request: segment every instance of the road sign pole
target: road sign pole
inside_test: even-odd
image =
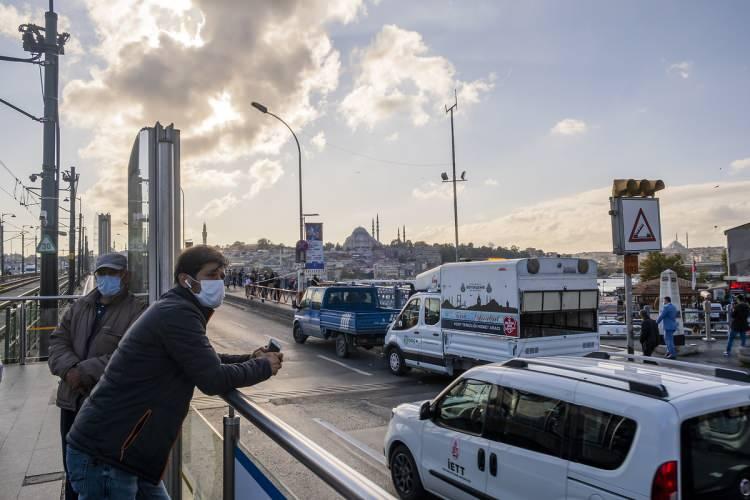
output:
[[[632,281],[632,275],[638,272],[638,254],[626,254],[624,257],[624,271],[625,305],[626,326],[627,336],[627,350],[628,354],[634,354],[633,308]]]

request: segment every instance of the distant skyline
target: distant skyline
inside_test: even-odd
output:
[[[397,228],[406,225],[411,241],[453,242],[452,192],[439,175],[451,171],[450,123],[444,107],[459,98],[455,120],[457,172],[468,172],[458,193],[460,241],[566,252],[605,251],[611,248],[607,198],[613,178],[662,178],[668,187],[661,193],[663,245],[688,232],[692,246],[724,245],[723,229],[748,222],[750,211],[750,110],[749,3],[738,0],[722,2],[669,1],[598,2],[409,0],[292,0],[281,2],[226,0],[72,0],[56,3],[62,28],[72,35],[61,64],[62,168],[78,167],[91,246],[96,239],[94,211],[113,213],[113,239],[125,238],[125,168],[133,140],[141,127],[174,122],[182,133],[182,180],[186,195],[186,238],[199,243],[204,219],[209,227],[209,241],[227,243],[267,238],[290,245],[298,237],[296,146],[284,126],[249,106],[257,100],[284,118],[298,134],[303,151],[304,211],[319,213],[327,241],[342,242],[356,225],[369,229],[372,216],[380,214],[381,240],[394,240]],[[0,159],[25,184],[41,165],[41,126],[0,105]],[[28,21],[43,24],[44,0],[0,1],[0,55],[23,56],[17,25]],[[37,68],[0,61],[4,78],[0,97],[39,115],[42,105]],[[15,180],[0,168],[0,211],[17,213],[6,230],[38,222],[38,206],[24,211],[12,197]]]

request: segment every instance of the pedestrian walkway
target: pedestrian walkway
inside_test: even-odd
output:
[[[0,500],[54,500],[61,498],[63,473],[59,427],[59,410],[53,402],[58,379],[51,375],[46,363],[34,363],[23,366],[6,364],[0,386]]]

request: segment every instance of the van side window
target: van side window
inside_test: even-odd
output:
[[[426,325],[436,325],[440,320],[440,303],[439,299],[435,298],[427,298],[425,301],[425,316],[424,321]]]
[[[395,330],[404,330],[409,329],[417,325],[419,320],[420,303],[421,303],[419,298],[415,298],[408,303],[396,321]]]
[[[606,470],[613,470],[618,468],[626,458],[633,442],[637,427],[636,422],[628,418],[586,407],[578,407],[578,415],[572,438],[571,460],[576,462]]]
[[[509,388],[498,389],[497,396],[490,407],[485,432],[485,436],[490,439],[518,447],[558,457],[562,455],[566,421],[570,407],[566,402],[544,396]]]
[[[481,435],[483,426],[487,403],[493,385],[484,382],[470,379],[464,379],[453,387],[437,404],[435,423],[441,426],[474,434]]]

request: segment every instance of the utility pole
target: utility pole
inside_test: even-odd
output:
[[[25,274],[25,242],[24,235],[25,237],[25,232],[22,226],[21,231],[21,275]]]
[[[4,221],[4,217],[8,215],[15,219],[15,214],[9,213],[0,213],[0,276],[5,275],[6,268],[5,267],[4,240],[4,226],[3,228]]]
[[[451,131],[452,161],[452,176],[454,208],[454,220],[455,242],[455,259],[457,263],[459,260],[459,243],[458,232],[457,209],[457,197],[456,174],[455,152],[454,129],[454,110],[457,109],[457,95],[454,89],[454,103],[449,109],[446,105],[446,113],[450,113]]]
[[[72,166],[69,172],[64,172],[63,176],[63,180],[69,183],[70,201],[69,241],[68,258],[68,295],[73,295],[76,283],[75,260],[75,211],[77,187],[79,177],[74,166]]]
[[[53,0],[49,0],[49,11],[45,13],[44,73],[44,115],[42,189],[40,218],[41,222],[42,240],[52,241],[54,247],[53,252],[42,254],[39,296],[58,296],[58,207],[59,185],[60,128],[58,106],[59,55],[63,53],[63,47],[66,40],[66,33],[58,36],[57,25],[58,17],[54,10]],[[49,333],[45,328],[51,328],[57,324],[57,301],[41,301],[41,328],[39,339],[39,356],[44,359],[48,356]]]
[[[35,266],[34,267],[35,273],[39,273],[38,260],[38,254],[37,250],[36,250],[38,246],[37,231],[35,231],[34,238],[34,247],[35,253],[34,262]]]
[[[82,247],[83,222],[82,205],[79,213],[78,238],[78,248],[77,255],[78,253],[77,264],[77,272],[76,274],[78,282],[77,284],[79,285],[82,278],[83,269],[82,268],[82,253],[83,245]]]

